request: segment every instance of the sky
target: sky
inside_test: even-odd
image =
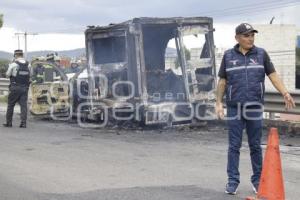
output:
[[[211,0],[207,1],[199,0],[153,0],[149,1],[135,0],[129,0],[125,1],[119,0],[45,0],[41,1],[37,0],[0,0],[0,11],[4,16],[4,24],[0,31],[0,50],[11,52],[20,44],[20,48],[24,49],[24,37],[20,35],[18,44],[18,37],[14,34],[24,32],[33,33],[36,35],[28,35],[28,51],[47,50],[65,50],[85,47],[84,31],[88,25],[107,25],[110,23],[119,23],[137,17],[183,17],[204,16],[213,17],[215,30],[214,37],[216,46],[228,48],[234,45],[234,30],[236,26],[242,22],[247,22],[253,24],[268,24],[272,17],[275,17],[273,24],[295,24],[300,28],[300,0],[254,0],[250,1],[230,0],[223,1],[217,0]]]

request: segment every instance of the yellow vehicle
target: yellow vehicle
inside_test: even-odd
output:
[[[44,61],[32,61],[31,65],[33,73],[31,88],[32,104],[31,102],[30,110],[31,114],[35,116],[56,117],[61,116],[65,116],[70,114],[70,107],[69,86],[68,79],[61,69],[56,64]],[[37,68],[41,68],[40,73],[38,74],[34,73]]]

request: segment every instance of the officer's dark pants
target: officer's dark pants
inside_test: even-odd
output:
[[[27,107],[28,91],[28,87],[24,86],[12,85],[10,85],[8,99],[8,103],[6,116],[6,120],[7,124],[12,124],[12,120],[14,111],[14,107],[17,102],[19,103],[21,110],[21,122],[26,122],[27,118]]]
[[[240,183],[239,162],[240,154],[240,150],[242,143],[242,139],[243,129],[246,128],[246,132],[248,137],[248,142],[250,150],[251,161],[253,174],[250,181],[254,184],[259,184],[262,166],[262,150],[260,144],[261,144],[262,128],[262,106],[255,105],[245,107],[245,106],[240,105],[238,106],[227,106],[227,115],[229,118],[227,122],[229,130],[229,138],[228,161],[227,167],[228,181],[230,183]],[[242,113],[245,112],[245,114]]]

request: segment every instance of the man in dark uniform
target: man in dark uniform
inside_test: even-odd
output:
[[[10,64],[8,69],[6,73],[6,76],[11,79],[10,80],[7,111],[6,116],[6,123],[2,125],[5,127],[12,127],[12,122],[15,104],[18,102],[21,108],[21,119],[20,128],[26,128],[27,114],[27,105],[28,91],[30,83],[30,75],[29,64],[23,57],[23,51],[21,50],[15,50],[14,53],[14,59],[12,63]]]
[[[231,49],[227,50],[224,54],[219,73],[219,80],[217,90],[217,95],[216,112],[219,118],[224,118],[224,112],[222,100],[225,92],[226,94],[228,134],[229,138],[228,158],[227,169],[228,181],[225,192],[228,194],[236,194],[238,186],[240,182],[239,163],[240,150],[242,142],[242,138],[243,130],[246,129],[250,151],[251,161],[253,173],[251,180],[254,192],[257,193],[262,169],[262,151],[261,147],[262,127],[262,120],[265,85],[265,75],[267,75],[276,89],[282,94],[287,110],[295,107],[294,101],[276,72],[270,58],[265,50],[254,45],[254,34],[259,32],[247,23],[241,23],[235,30],[236,34],[235,38],[238,43]]]
[[[71,73],[78,73],[80,70],[79,64],[76,62],[72,62],[70,68]]]
[[[32,77],[33,83],[43,83],[45,78],[45,67],[41,64],[39,62],[33,70],[32,73]]]

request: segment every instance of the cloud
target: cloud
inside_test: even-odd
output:
[[[79,47],[84,47],[84,38],[83,33],[88,25],[107,25],[110,23],[119,23],[137,17],[167,17],[208,16],[213,17],[216,29],[215,34],[215,39],[217,46],[231,46],[235,42],[233,34],[233,30],[236,25],[242,22],[247,22],[255,24],[262,23],[267,24],[274,15],[275,17],[274,23],[293,23],[300,26],[299,0],[283,0],[279,1],[271,0],[255,0],[248,2],[237,0],[230,0],[224,1],[212,0],[208,1],[200,0],[153,0],[149,1],[133,0],[122,1],[120,0],[112,0],[108,1],[100,0],[46,0],[40,1],[34,0],[0,0],[0,13],[4,14],[4,27],[0,31],[0,37],[1,49],[8,49],[11,51],[17,47],[17,40],[13,32],[25,31],[40,34],[34,37],[29,37],[30,43],[29,50],[45,49],[58,50],[62,48],[68,49],[73,48],[75,43]],[[49,33],[64,33],[61,38],[59,35]],[[40,45],[36,44],[35,41],[39,41]],[[48,41],[39,40],[42,38]],[[47,33],[47,37],[42,36]],[[70,36],[69,39],[64,36]]]
[[[57,32],[78,33],[83,31],[87,25],[106,25],[110,23],[118,23],[132,18],[145,16],[152,17],[194,16],[201,16],[205,15],[214,17],[216,22],[223,22],[225,23],[248,19],[251,20],[258,20],[263,19],[268,20],[272,17],[270,13],[278,17],[284,15],[285,22],[289,19],[297,23],[300,16],[296,10],[296,3],[293,8],[284,10],[285,2],[293,2],[297,0],[276,1],[272,0],[266,1],[258,0],[254,0],[250,2],[245,2],[237,0],[220,1],[214,0],[207,1],[199,0],[188,0],[184,1],[176,0],[153,0],[149,1],[131,0],[124,1],[118,0],[105,1],[103,0],[49,0],[38,1],[34,0],[13,0],[1,0],[0,7],[5,19],[5,26],[12,27],[23,30],[38,32]],[[269,13],[265,15],[257,16],[263,13]],[[276,11],[271,9],[276,7]]]

